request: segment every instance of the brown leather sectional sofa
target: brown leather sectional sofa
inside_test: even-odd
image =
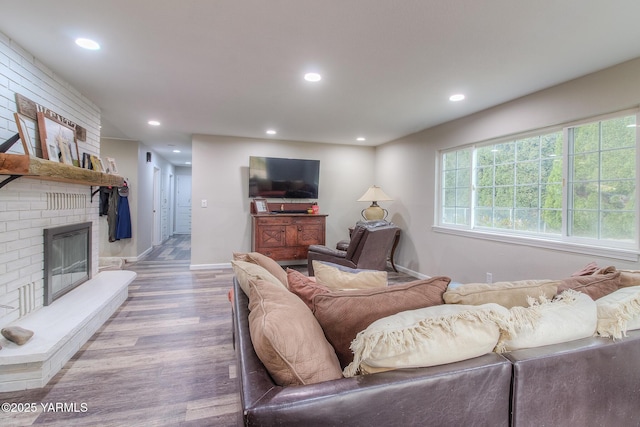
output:
[[[241,400],[240,425],[253,426],[531,426],[640,426],[640,331],[630,331],[627,338],[617,341],[606,338],[591,338],[531,349],[520,350],[500,355],[493,353],[465,361],[427,368],[398,370],[302,386],[282,387],[275,384],[253,349],[248,324],[248,298],[235,282],[233,315],[234,335]]]

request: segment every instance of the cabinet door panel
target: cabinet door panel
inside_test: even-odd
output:
[[[306,224],[296,226],[297,232],[296,234],[297,238],[296,245],[301,245],[306,246],[314,244],[324,244],[324,226],[321,224]]]
[[[277,225],[273,226],[264,226],[260,227],[256,236],[256,248],[281,247],[286,245],[285,235],[286,236],[285,230],[285,226]]]

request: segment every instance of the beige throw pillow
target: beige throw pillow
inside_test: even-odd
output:
[[[344,271],[324,263],[313,260],[314,275],[318,283],[327,287],[332,290],[355,289],[359,289],[382,288],[387,286],[387,271],[363,271],[355,273]]]
[[[354,355],[354,361],[343,370],[345,377],[350,377],[360,373],[372,373],[390,369],[424,367],[451,363],[476,357],[492,352],[500,336],[499,324],[503,323],[508,315],[508,309],[496,304],[482,305],[443,305],[414,310],[410,310],[377,320],[358,335],[351,345]]]
[[[596,300],[597,312],[597,334],[604,337],[611,337],[615,339],[619,339],[626,335],[627,330],[640,329],[640,286],[631,286],[629,287],[624,287],[610,294]]]
[[[617,270],[620,271],[620,287],[640,286],[640,270]]]
[[[249,293],[249,287],[250,283],[262,279],[281,286],[286,289],[285,285],[278,279],[270,273],[263,267],[253,263],[244,261],[232,260],[231,262],[233,270],[241,288],[248,297]]]
[[[250,284],[249,323],[251,339],[256,353],[276,383],[281,386],[310,384],[342,378],[341,370],[335,352],[326,339],[321,328],[307,306],[295,295],[283,287],[263,280]]]
[[[478,305],[489,303],[496,303],[508,308],[519,306],[528,307],[528,297],[536,298],[543,296],[548,299],[553,298],[556,294],[559,281],[547,280],[520,280],[522,281],[504,282],[497,282],[492,284],[482,283],[471,283],[458,286],[446,292],[443,297],[447,304],[455,304]]]
[[[259,265],[264,268],[281,282],[284,286],[288,287],[287,280],[287,275],[284,269],[274,260],[267,256],[257,252],[251,252],[249,253],[233,253],[233,259],[253,263]]]
[[[537,300],[530,299],[530,307],[521,307],[517,306],[510,309],[508,326],[503,327],[503,333],[496,349],[497,352],[509,351],[527,348],[531,348],[571,341],[595,335],[597,320],[597,313],[596,304],[588,295],[571,290],[567,290],[552,300],[541,297]]]

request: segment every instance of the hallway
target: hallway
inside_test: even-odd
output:
[[[186,261],[190,262],[191,252],[191,234],[175,234],[167,239],[163,244],[153,247],[152,251],[135,264],[142,262],[147,263],[161,261],[159,262],[172,261]]]

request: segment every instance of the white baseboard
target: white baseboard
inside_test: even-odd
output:
[[[208,270],[227,269],[231,268],[231,263],[221,263],[217,264],[191,264],[190,266],[190,270]]]

